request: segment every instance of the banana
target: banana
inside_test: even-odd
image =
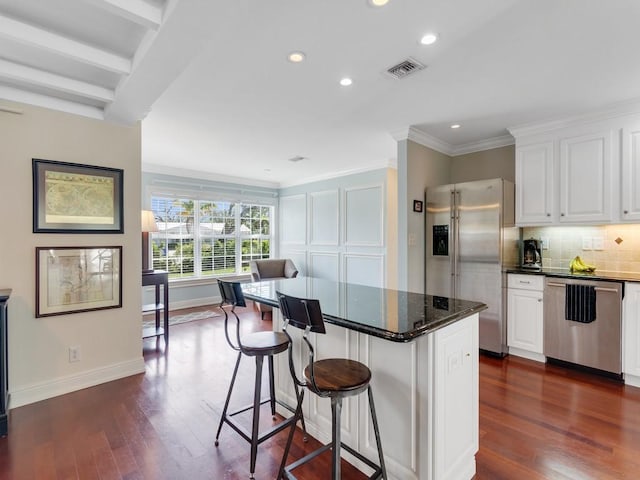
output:
[[[593,272],[597,269],[595,266],[584,263],[580,256],[576,256],[570,263],[570,272],[589,273]]]

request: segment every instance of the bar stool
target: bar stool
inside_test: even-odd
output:
[[[292,442],[296,423],[292,422],[280,469],[278,479],[296,479],[291,471],[314,458],[327,450],[332,449],[332,480],[339,480],[341,476],[340,450],[343,448],[374,470],[369,480],[382,478],[386,480],[387,476],[370,382],[372,373],[368,367],[357,361],[336,358],[316,360],[314,350],[309,338],[310,331],[321,335],[326,333],[322,314],[318,300],[297,298],[276,292],[284,322],[283,332],[289,337],[289,365],[294,384],[305,387],[319,396],[331,398],[332,420],[332,441],[291,464],[285,466]],[[369,404],[377,448],[379,464],[375,463],[341,441],[340,421],[343,398],[360,394],[367,390]],[[308,350],[308,364],[304,370],[304,379],[299,379],[295,370],[291,337],[287,331],[289,325],[297,328],[304,329],[303,338]],[[298,396],[298,403],[294,417],[298,419],[303,418],[302,405],[304,394],[304,388]]]
[[[275,425],[263,433],[259,433],[260,406],[269,401],[272,415],[275,419],[275,408],[276,402],[293,411],[291,407],[275,399],[273,356],[287,350],[290,343],[289,337],[282,332],[265,331],[240,335],[240,320],[235,311],[236,306],[245,307],[246,304],[240,283],[218,280],[222,300],[220,307],[225,315],[225,335],[230,347],[238,352],[237,359],[215,439],[215,446],[219,446],[219,439],[223,424],[226,423],[242,437],[251,444],[250,465],[250,479],[254,478],[257,453],[257,448],[259,444],[291,425],[295,426],[297,419],[295,415]],[[253,403],[228,414],[228,409],[240,362],[243,355],[250,357],[255,357],[256,364],[254,394]],[[270,394],[268,399],[261,400],[262,373],[264,357],[268,358]],[[249,410],[253,410],[252,430],[249,434],[233,417]],[[229,320],[230,316],[224,306],[231,306],[230,312],[236,318],[235,335],[230,335]],[[299,390],[296,385],[296,396]]]

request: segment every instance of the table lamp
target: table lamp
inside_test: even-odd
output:
[[[149,268],[149,232],[157,232],[158,229],[153,211],[147,210],[142,210],[141,215],[142,246],[142,272],[147,273],[153,271],[153,268]]]

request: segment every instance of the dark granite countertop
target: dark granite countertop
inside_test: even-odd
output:
[[[508,269],[507,273],[527,274],[536,275],[541,275],[553,277],[606,281],[625,281],[640,282],[640,273],[626,272],[622,272],[596,271],[592,273],[580,273],[570,272],[569,269],[547,268],[543,268],[540,270],[536,270],[520,268]]]
[[[336,282],[310,277],[300,277],[292,279],[283,279],[242,284],[243,292],[248,299],[277,307],[276,291],[296,297],[318,299],[326,322],[395,342],[408,342],[419,336],[432,332],[485,309],[487,305],[476,302],[360,285]]]

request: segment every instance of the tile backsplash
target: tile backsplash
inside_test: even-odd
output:
[[[596,265],[597,271],[610,272],[627,272],[640,273],[640,225],[622,224],[624,225],[547,227],[526,227],[522,229],[522,239],[534,238],[548,241],[548,248],[542,250],[542,260],[544,268],[568,268],[571,260],[578,254],[586,263]]]

